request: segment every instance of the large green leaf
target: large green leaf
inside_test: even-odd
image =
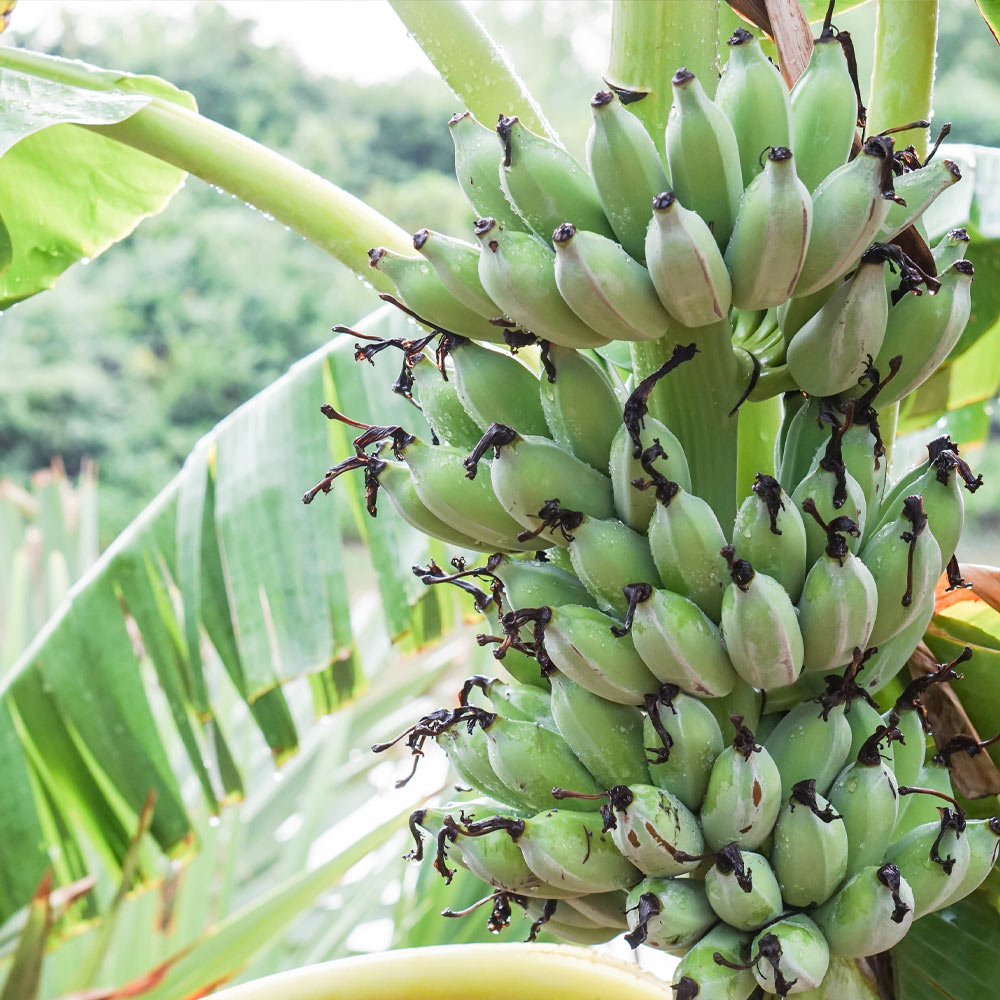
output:
[[[997,41],[1000,42],[1000,0],[976,0],[979,9],[989,29]]]
[[[33,73],[32,53],[24,53],[20,66],[9,50],[0,74],[0,292],[0,309],[52,286],[57,277],[76,261],[91,259],[131,232],[141,220],[162,210],[183,181],[184,171],[79,126],[116,124],[132,116],[157,97],[193,109],[194,97],[155,78],[113,73],[46,56],[47,65],[56,67],[63,79],[44,78]]]

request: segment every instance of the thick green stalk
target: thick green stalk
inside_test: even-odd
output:
[[[628,104],[629,109],[642,121],[662,156],[664,152],[664,131],[672,99],[671,79],[678,68],[685,66],[696,75],[708,94],[714,94],[718,78],[717,57],[719,6],[718,0],[614,0],[611,48],[605,80],[614,89],[645,96]]]
[[[774,449],[782,418],[781,396],[775,396],[759,402],[746,402],[740,407],[738,429],[738,458],[736,492],[736,503],[750,495],[755,476],[759,473],[774,475]]]
[[[455,0],[389,0],[394,11],[457,97],[483,124],[492,125],[500,114],[515,115],[530,129],[558,141],[556,133],[503,52],[465,3]]]

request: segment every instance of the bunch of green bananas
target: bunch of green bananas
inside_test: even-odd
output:
[[[479,637],[510,678],[470,678],[454,706],[423,716],[400,737],[419,761],[428,738],[439,744],[471,797],[413,813],[417,860],[432,837],[434,865],[446,879],[460,865],[490,885],[491,929],[505,927],[514,903],[555,937],[588,944],[617,936],[683,956],[674,979],[677,997],[744,1000],[760,989],[783,997],[820,988],[832,955],[853,959],[892,948],[918,918],[963,898],[985,879],[1000,851],[1000,822],[967,820],[952,792],[948,769],[953,752],[982,752],[969,741],[926,758],[926,686],[955,678],[954,662],[908,686],[892,704],[876,704],[913,652],[932,616],[937,579],[964,585],[954,554],[964,520],[964,494],[981,483],[947,437],[928,445],[928,460],[891,481],[877,413],[921,384],[951,351],[969,317],[971,273],[964,232],[952,232],[919,262],[893,240],[919,231],[922,211],[959,176],[955,164],[895,151],[891,133],[856,141],[860,107],[842,45],[828,24],[791,95],[754,37],[739,29],[714,102],[687,69],[676,72],[663,160],[643,126],[612,92],[596,94],[585,169],[560,146],[502,115],[494,135],[467,112],[451,119],[458,182],[476,214],[473,243],[421,229],[410,257],[376,248],[369,259],[396,284],[391,300],[430,331],[411,339],[357,343],[359,361],[398,348],[404,365],[394,388],[417,401],[433,433],[424,441],[403,427],[361,424],[327,406],[323,412],[360,430],[353,451],[305,495],[307,503],[350,470],[363,470],[369,513],[376,514],[379,489],[411,526],[460,550],[450,566],[414,567],[424,584],[462,587],[490,625]],[[693,456],[648,406],[699,352],[699,328],[724,323],[736,354],[751,361],[749,398],[783,394],[784,415],[771,471],[759,473],[735,516],[722,519],[692,488]],[[620,343],[663,339],[671,347],[659,369],[640,374]]]

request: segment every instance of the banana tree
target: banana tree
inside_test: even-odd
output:
[[[351,629],[344,507],[369,548],[389,634],[414,648],[439,639],[455,618],[454,582],[503,633],[483,636],[514,680],[463,688],[462,704],[425,716],[404,735],[418,760],[428,737],[447,745],[460,780],[498,800],[413,816],[439,843],[438,869],[448,873],[447,842],[475,873],[476,844],[507,844],[529,881],[489,894],[496,927],[523,903],[537,932],[584,943],[629,933],[629,942],[687,951],[674,985],[683,996],[719,979],[734,995],[978,996],[974,948],[941,975],[924,957],[941,940],[952,958],[970,940],[1000,933],[989,885],[963,902],[947,879],[957,864],[966,893],[988,875],[996,835],[953,797],[1000,792],[988,759],[991,713],[972,720],[954,700],[951,733],[921,695],[954,676],[951,642],[977,646],[963,672],[991,692],[981,661],[998,647],[996,609],[987,601],[935,607],[933,589],[944,562],[952,590],[966,584],[954,559],[961,486],[979,482],[955,447],[981,438],[1000,348],[996,292],[969,288],[968,229],[991,233],[990,150],[927,148],[938,5],[879,0],[869,107],[864,110],[849,41],[819,4],[617,3],[586,171],[571,158],[502,53],[464,4],[395,0],[393,7],[469,112],[452,119],[459,184],[478,216],[472,244],[425,231],[412,236],[329,182],[197,114],[193,97],[159,81],[6,48],[0,55],[6,126],[0,197],[6,244],[0,299],[7,306],[49,287],[72,262],[96,255],[166,204],[187,172],[236,194],[365,276],[390,306],[310,358],[202,440],[180,474],[84,577],[8,673],[3,690],[4,842],[25,846],[0,858],[3,916],[27,904],[50,864],[59,882],[75,883],[96,858],[125,881],[148,877],[154,847],[180,859],[196,851],[190,814],[139,672],[140,654],[151,661],[191,775],[213,811],[243,789],[218,706],[217,669],[226,673],[280,764],[300,740],[284,688],[305,677],[321,715],[361,693],[366,652]],[[530,982],[576,995],[579,954],[451,948],[378,967],[363,964],[299,974],[281,989],[322,997],[350,981],[352,993],[440,991],[442,981],[510,984],[511,964]],[[894,793],[885,842],[855,871],[858,812],[837,772],[852,759]],[[942,418],[951,434],[922,465],[886,484],[896,431],[918,431]],[[953,807],[893,838],[899,784],[910,794],[930,783]],[[767,917],[739,915],[723,874],[750,897],[747,857],[778,876]],[[543,848],[549,806],[587,834],[581,872]],[[232,975],[218,959],[204,979],[180,961],[160,971],[153,996],[188,996]],[[691,717],[708,735],[710,769],[684,758],[678,719]],[[609,966],[593,972],[635,995],[670,993]],[[656,827],[665,801],[689,822],[683,848]],[[922,722],[930,710],[945,769],[925,765]],[[807,717],[817,736],[800,776],[802,748],[782,735]],[[403,355],[396,396],[378,394],[388,351]],[[573,897],[609,896],[599,920],[595,902],[559,905],[555,883],[575,878]],[[764,797],[773,814],[732,831],[732,817]],[[897,677],[926,630],[929,664],[912,659],[913,685]],[[616,749],[593,739],[611,720],[627,736]],[[886,918],[861,936],[849,909]],[[463,727],[489,759],[460,756]],[[534,598],[515,598],[518,571],[533,577]],[[936,196],[964,173],[965,201]],[[672,932],[660,915],[687,912],[691,926]],[[698,634],[696,647],[669,646],[685,628]],[[499,142],[477,123],[499,118]],[[353,356],[378,365],[359,379]],[[611,881],[590,879],[600,857]],[[887,292],[887,262],[902,272]],[[949,494],[931,508],[935,481]]]

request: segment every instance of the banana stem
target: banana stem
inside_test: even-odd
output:
[[[685,66],[695,74],[710,97],[714,94],[718,78],[717,51],[719,13],[717,0],[670,0],[666,2],[650,2],[646,0],[615,0],[613,8],[611,48],[605,79],[643,124],[653,139],[660,154],[664,155],[664,132],[672,98],[671,78],[678,68]]]

